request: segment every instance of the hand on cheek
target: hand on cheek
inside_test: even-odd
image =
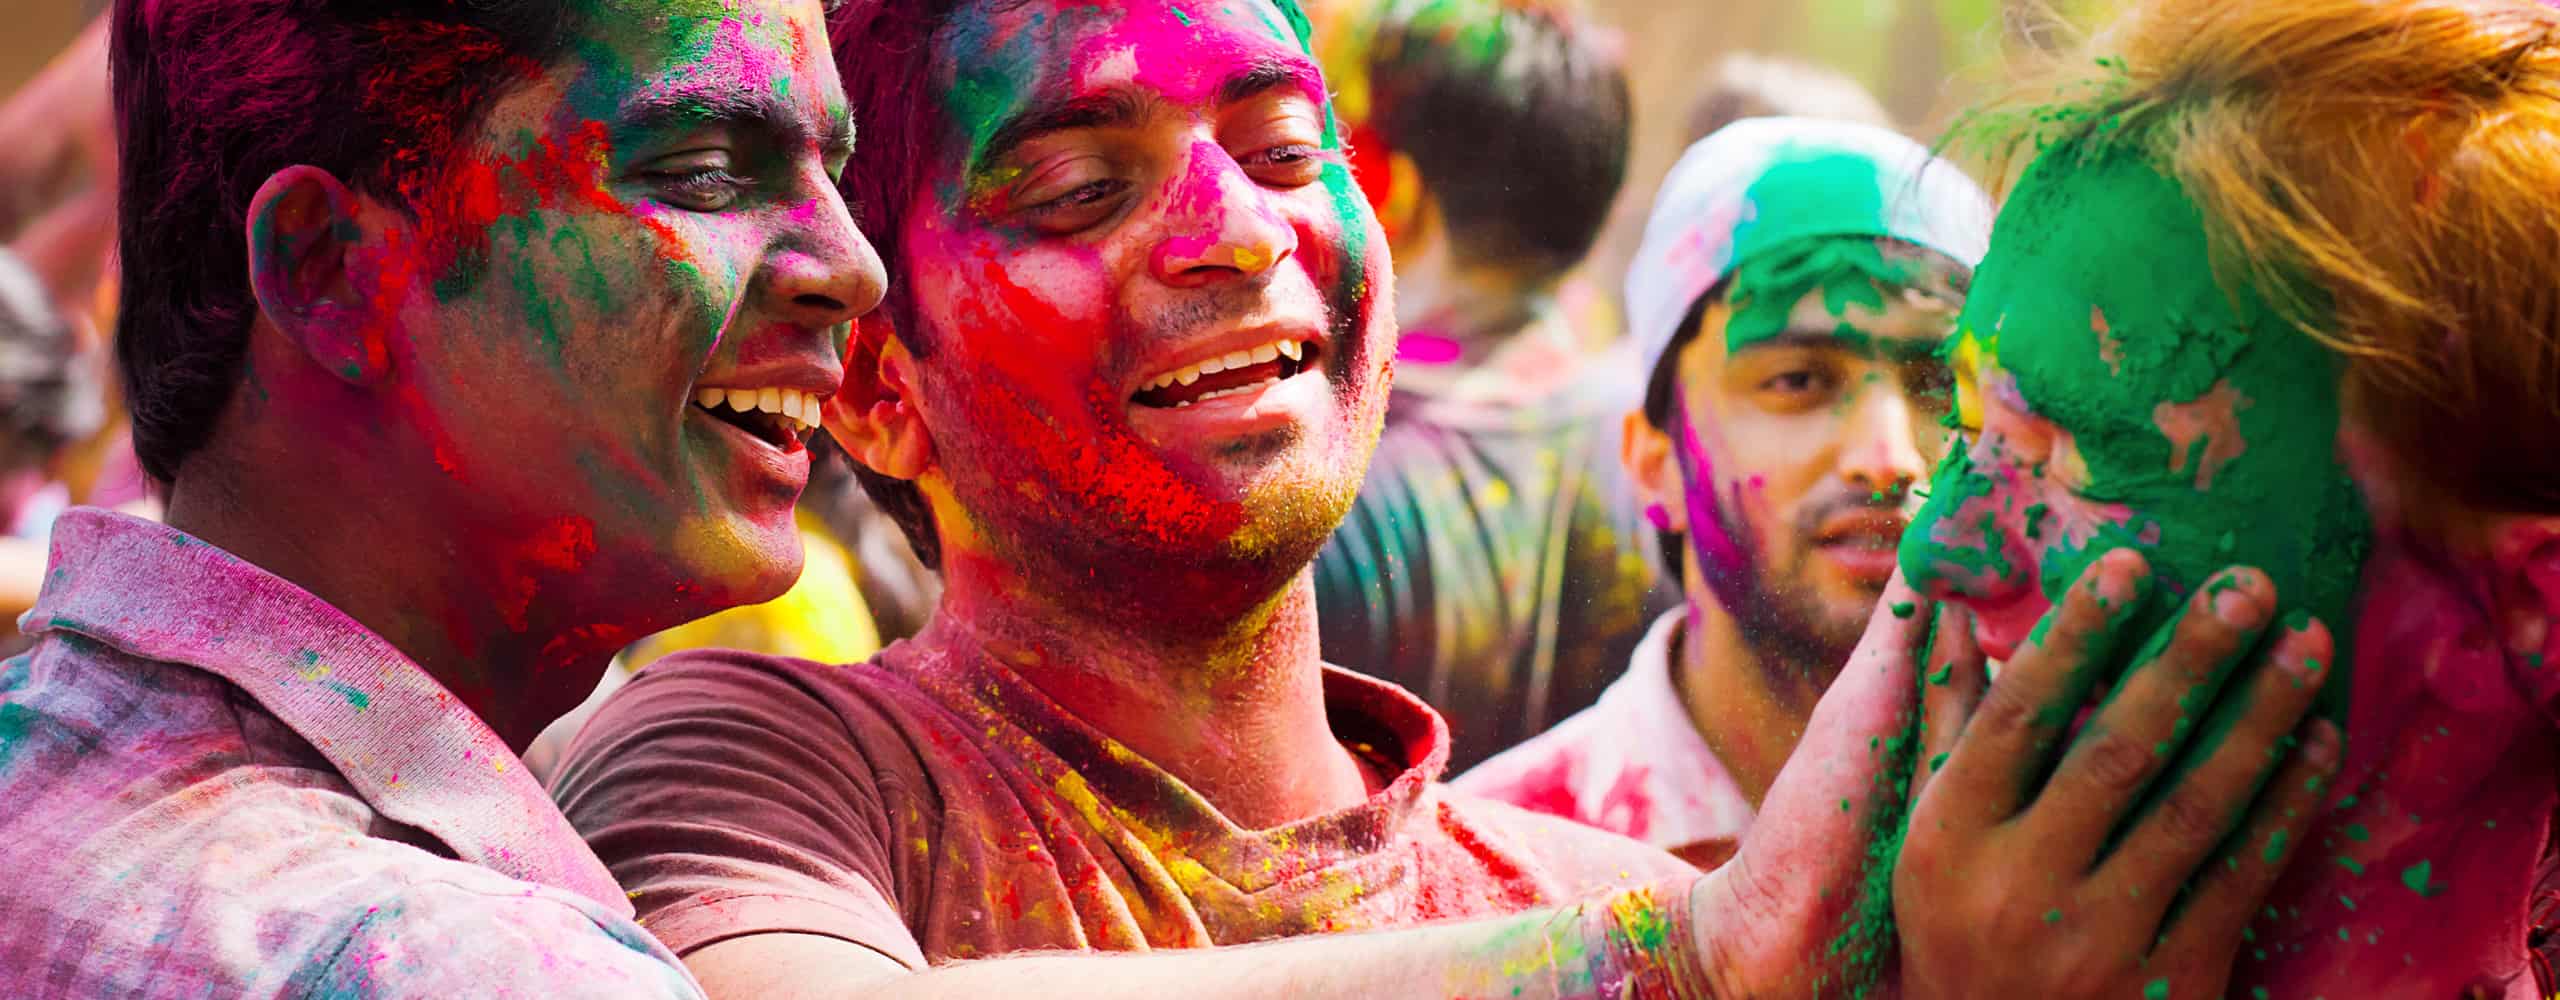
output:
[[[2261,904],[2313,816],[2340,755],[2336,728],[2323,720],[2299,730],[2331,656],[2330,635],[2318,622],[2282,634],[2227,683],[2234,691],[2222,740],[2145,806],[2145,793],[2190,733],[2216,728],[2187,724],[2228,664],[2254,647],[2276,597],[2263,575],[2239,570],[2198,591],[2184,615],[2158,636],[2129,635],[2113,609],[2141,599],[2148,571],[2139,555],[2121,550],[2106,555],[2076,580],[2037,638],[2020,651],[1977,701],[1959,694],[1930,699],[1925,731],[1938,735],[1918,769],[1910,826],[1893,879],[1906,996],[2000,996],[2222,996],[2248,919]],[[2100,679],[2117,675],[2122,661],[2133,661],[2127,680],[2074,741],[2067,738]],[[1959,693],[1981,686],[1970,678],[1950,685]]]

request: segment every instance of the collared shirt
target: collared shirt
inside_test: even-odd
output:
[[[673,956],[633,923],[627,899],[502,740],[452,694],[386,642],[312,594],[179,530],[85,507],[63,514],[54,531],[51,565],[36,605],[20,622],[36,647],[0,666],[0,938],[0,995],[36,996],[693,997],[700,993]]]
[[[1595,704],[1529,742],[1497,756],[1454,780],[1457,789],[1613,831],[1668,850],[1707,869],[1729,859],[1756,814],[1746,796],[1698,732],[1672,682],[1672,646],[1686,615],[1676,610],[1658,618],[1630,659],[1625,673],[1608,687]]]
[[[1240,827],[1180,780],[1072,715],[1007,667],[974,654],[896,643],[867,664],[833,665],[739,652],[682,652],[644,668],[584,729],[554,787],[566,812],[634,894],[646,926],[681,954],[729,938],[767,932],[815,933],[863,945],[911,968],[1030,950],[1119,951],[1232,944],[1314,933],[1378,929],[1562,904],[1633,885],[1694,880],[1695,869],[1625,838],[1448,791],[1439,781],[1448,741],[1438,715],[1403,690],[1350,672],[1328,670],[1323,689],[1336,739],[1371,762],[1385,785],[1360,804],[1266,830]]]

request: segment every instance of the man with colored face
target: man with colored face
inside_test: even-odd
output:
[[[1824,691],[1848,661],[1892,572],[1911,488],[1942,445],[1949,385],[1936,353],[1991,224],[1989,200],[1956,168],[1885,128],[1798,118],[1756,118],[1733,124],[1693,147],[1666,180],[1628,281],[1628,316],[1652,372],[1644,405],[1624,416],[1624,461],[1686,597],[1686,608],[1666,613],[1597,706],[1463,776],[1459,788],[1631,835],[1710,868],[1730,856]]]
[[[2132,8],[2098,59],[2001,138],[2038,149],[2002,216],[1962,318],[1955,351],[1965,443],[1942,466],[1901,554],[1913,582],[1973,609],[1982,646],[1995,656],[2032,641],[2041,612],[2079,568],[2118,548],[2144,552],[2167,593],[2240,603],[2272,589],[2299,633],[2357,614],[2323,686],[2319,710],[2346,730],[2341,782],[2322,800],[2306,854],[2249,930],[2253,942],[2231,984],[2278,996],[2535,996],[2526,948],[2531,892],[2560,794],[2560,632],[2559,339],[2560,218],[2547,194],[2560,179],[2560,9],[2520,0],[2394,3],[2318,0],[2271,6],[2156,0]],[[2207,747],[2229,730],[2231,707],[2209,708],[2224,678],[2216,670],[2188,679],[2197,706],[2186,723]],[[2077,683],[2101,690],[2142,681],[2091,669]],[[2133,621],[2160,616],[2159,597],[2118,606]],[[2232,560],[2263,568],[2264,575],[2213,575]]]
[[[1625,387],[1641,380],[1625,351],[1603,351],[1563,302],[1564,285],[1599,233],[1624,177],[1631,109],[1614,37],[1564,4],[1474,0],[1397,0],[1352,14],[1329,37],[1359,39],[1326,64],[1346,123],[1352,164],[1387,236],[1395,263],[1399,336],[1394,394],[1376,454],[1352,509],[1316,564],[1323,654],[1420,693],[1451,725],[1452,768],[1466,768],[1588,705],[1633,650],[1647,619],[1673,602],[1646,562],[1643,528],[1615,455]]]
[[[865,664],[820,664],[745,653],[683,653],[655,663],[603,705],[554,789],[659,936],[720,996],[1101,996],[1802,995],[1836,980],[1832,947],[1866,860],[1867,823],[1898,759],[1875,748],[1912,708],[1921,621],[1887,618],[1807,731],[1808,754],[1771,789],[1754,841],[1712,875],[1630,840],[1446,790],[1447,727],[1412,695],[1319,659],[1311,561],[1349,504],[1381,422],[1393,338],[1391,278],[1377,224],[1346,171],[1302,18],[1291,3],[872,0],[837,15],[838,61],[868,149],[843,182],[902,279],[857,332],[847,379],[826,420],[947,586],[925,630]],[[1980,937],[1938,972],[2011,957],[2056,931],[1953,911],[1940,929]],[[2244,914],[2272,868],[2251,861],[2195,911]],[[2228,965],[2227,935],[2169,946],[2176,962]],[[2011,866],[2031,904],[2077,871]],[[2024,739],[2018,715],[1966,727],[1980,748]],[[2304,701],[2272,690],[2262,702],[2280,733]],[[2143,883],[2163,890],[2205,858],[2201,847]],[[2231,741],[2253,768],[2266,764],[2270,733]],[[2093,617],[2077,604],[2056,635],[2084,636]],[[2051,679],[2056,665],[2029,660],[2003,676]],[[2248,784],[2206,798],[2234,810]]]
[[[686,996],[697,991],[516,756],[545,723],[583,697],[624,642],[711,611],[780,593],[800,566],[791,510],[808,470],[801,438],[840,379],[847,324],[879,299],[884,275],[831,180],[849,154],[850,126],[815,0],[505,5],[122,0],[111,15],[121,143],[123,305],[117,337],[141,460],[167,491],[167,526],[84,508],[61,517],[27,655],[0,664],[0,923],[0,974],[10,995]]]

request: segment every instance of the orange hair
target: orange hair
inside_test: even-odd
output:
[[[2257,284],[2289,307],[2308,332],[2346,358],[2347,417],[2380,442],[2413,509],[2442,505],[2467,513],[2560,513],[2560,9],[2534,0],[2146,0],[2095,37],[2097,53],[2025,105],[1976,113],[1967,132],[1987,133],[2000,153],[2106,126],[2142,145],[2204,211],[2222,274]]]

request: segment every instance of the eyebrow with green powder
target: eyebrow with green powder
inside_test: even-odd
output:
[[[800,109],[767,90],[728,84],[713,84],[640,93],[618,107],[612,129],[618,141],[716,125],[729,125],[760,133],[786,146],[815,141],[830,156],[850,156],[855,148],[854,127],[846,106],[830,105],[824,122],[811,122]]]

